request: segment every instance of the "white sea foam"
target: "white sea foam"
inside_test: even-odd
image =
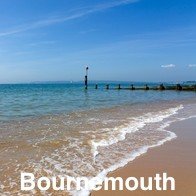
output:
[[[147,152],[149,150],[148,149],[163,145],[164,143],[173,139],[177,137],[178,136],[174,133],[170,131],[166,130],[166,128],[170,126],[174,121],[189,119],[190,115],[189,117],[181,119],[170,120],[166,122],[159,127],[159,131],[164,131],[168,133],[167,137],[159,141],[155,144],[151,145],[146,145],[139,148],[131,152],[126,158],[115,164],[106,169],[105,169],[96,176],[97,178],[102,179],[103,182],[105,180],[104,179],[107,175],[109,173],[116,170],[117,169],[123,167],[133,160],[137,157]],[[179,105],[181,106],[175,108],[171,108],[165,111],[159,113],[155,115],[150,114],[150,113],[145,115],[141,117],[135,118],[136,120],[140,119],[137,121],[139,124],[136,129],[132,129],[133,124],[131,124],[127,127],[125,128],[124,126],[122,133],[123,136],[120,138],[124,139],[126,136],[126,134],[131,132],[136,131],[144,126],[148,123],[160,122],[167,118],[168,118],[173,115],[178,113],[179,110],[183,109],[183,105]],[[92,143],[94,150],[94,155],[95,157],[98,153],[97,147],[102,146],[110,145],[116,142],[120,141],[121,140],[116,140],[107,142],[103,140],[98,143],[93,141]],[[87,196],[90,194],[90,190],[87,190],[83,189],[80,191],[72,191],[71,194],[75,196]],[[95,187],[99,182],[93,181]],[[192,117],[196,117],[194,116],[190,116]]]
[[[160,141],[155,145],[148,146],[144,146],[138,149],[133,151],[126,159],[121,160],[121,162],[117,163],[114,165],[104,170],[97,175],[96,178],[102,179],[103,182],[104,180],[104,179],[107,175],[109,173],[116,170],[116,169],[121,168],[128,164],[128,163],[132,161],[136,158],[143,154],[145,154],[148,150],[148,149],[162,145],[166,142],[171,140],[177,137],[175,133],[168,131],[166,132],[170,133],[170,136]],[[88,196],[90,194],[90,190],[86,190],[84,189],[80,191],[72,191],[71,193],[75,196]],[[99,183],[98,181],[94,181],[93,187],[94,186]],[[170,125],[167,124],[167,126],[165,125],[166,127]]]
[[[153,123],[160,122],[169,117],[177,113],[179,111],[177,110],[183,109],[183,106],[181,104],[180,106],[173,108],[168,109],[164,111],[159,112],[154,114],[150,113],[137,117],[133,118],[130,118],[130,123],[127,124],[122,127],[123,126],[117,127],[110,131],[112,132],[110,133],[117,132],[116,136],[114,136],[114,134],[111,135],[109,139],[103,139],[99,141],[92,140],[91,142],[92,146],[92,153],[95,160],[96,157],[99,153],[98,149],[99,147],[103,147],[111,145],[123,140],[126,138],[126,134],[135,132],[141,129],[147,124]]]

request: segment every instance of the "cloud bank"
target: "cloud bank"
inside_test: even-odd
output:
[[[188,67],[191,68],[196,67],[196,64],[189,64]]]
[[[168,64],[166,65],[161,65],[162,68],[173,68],[177,66],[174,64]]]

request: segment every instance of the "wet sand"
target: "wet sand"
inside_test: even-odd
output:
[[[124,180],[131,176],[138,178],[142,176],[147,178],[155,176],[155,174],[167,172],[168,176],[171,176],[175,178],[176,186],[176,191],[146,191],[146,192],[139,190],[131,192],[127,190],[121,191],[102,191],[94,192],[90,195],[97,196],[107,196],[111,195],[116,196],[126,196],[130,195],[139,196],[154,196],[152,195],[161,196],[196,196],[196,158],[195,154],[196,150],[196,118],[192,118],[184,121],[174,123],[169,127],[167,129],[177,134],[177,139],[167,142],[162,146],[150,149],[147,153],[137,158],[132,162],[127,165],[123,168],[117,170],[109,174],[110,177],[123,177]]]

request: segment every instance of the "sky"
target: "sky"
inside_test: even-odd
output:
[[[176,82],[196,80],[196,0],[190,0],[92,0],[19,0],[15,1],[11,0],[0,0],[0,83],[19,83],[43,81],[82,81],[85,73],[85,66],[89,64],[89,80],[147,81],[161,82],[168,81]]]

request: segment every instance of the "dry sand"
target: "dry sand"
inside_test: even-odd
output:
[[[94,192],[90,195],[97,196],[132,196],[171,196],[196,196],[196,118],[191,118],[193,119],[186,120],[172,124],[168,129],[176,133],[178,137],[174,140],[170,141],[159,147],[151,149],[145,154],[139,157],[132,162],[131,162],[123,168],[117,170],[109,174],[109,176],[115,177],[119,176],[126,180],[128,177],[132,176],[138,178],[142,176],[146,177],[146,178],[154,176],[158,173],[162,174],[163,172],[167,172],[169,177],[170,176],[174,177],[176,182],[176,191],[139,191],[139,190],[131,192],[127,190],[121,191],[102,191]]]

